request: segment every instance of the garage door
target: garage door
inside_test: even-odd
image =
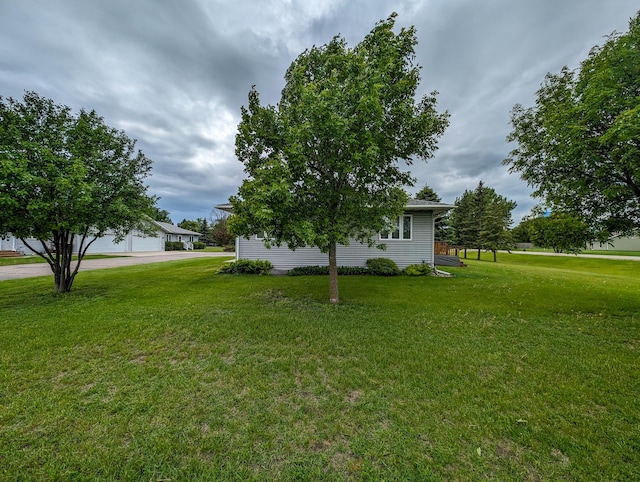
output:
[[[131,252],[159,251],[163,250],[162,238],[158,236],[159,237],[145,237],[138,235],[133,235],[131,241]]]

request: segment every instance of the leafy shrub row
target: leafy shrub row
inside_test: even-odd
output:
[[[287,274],[290,276],[315,275],[329,275],[329,266],[303,266],[301,267],[296,267],[290,270]],[[341,266],[337,268],[339,275],[363,275],[370,274],[369,268],[363,267],[357,267]]]
[[[182,242],[178,241],[166,241],[165,244],[165,251],[179,251],[184,250],[184,245]]]
[[[206,243],[205,242],[195,241],[197,242],[193,242],[193,246],[194,250],[197,249],[205,249],[206,245]]]
[[[235,246],[233,245],[226,245],[222,247],[224,253],[225,252],[234,252],[235,250]]]
[[[219,273],[228,274],[245,274],[268,275],[270,274],[273,267],[270,261],[263,260],[254,260],[240,259],[240,260],[230,263],[225,264],[219,271]]]
[[[409,265],[402,272],[392,260],[385,258],[371,258],[366,261],[366,267],[354,267],[342,266],[338,267],[338,275],[366,275],[389,276],[394,276],[402,274],[410,276],[426,276],[432,274],[432,267],[426,263]],[[288,273],[289,276],[316,275],[328,275],[329,271],[329,266],[303,266],[291,269]]]

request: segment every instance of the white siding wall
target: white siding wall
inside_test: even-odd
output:
[[[108,233],[94,241],[89,248],[87,253],[116,253],[139,252],[160,251],[164,250],[164,233],[159,231],[157,237],[144,236],[137,232],[129,233],[125,239],[119,243],[115,243],[113,234]],[[34,254],[31,250],[27,248],[21,240],[17,238],[11,237],[0,242],[0,249],[13,250],[27,254]],[[35,249],[43,249],[40,241],[30,238],[26,241]],[[77,237],[74,246],[74,251],[77,251],[79,239]]]
[[[411,264],[424,262],[431,265],[434,261],[433,248],[433,217],[431,212],[412,212],[413,220],[412,240],[391,240],[377,241],[377,244],[386,244],[386,250],[382,250],[375,247],[370,248],[360,243],[354,242],[347,246],[337,246],[337,266],[365,266],[366,260],[370,258],[382,257],[392,259],[401,269]],[[294,251],[290,250],[285,246],[266,249],[262,241],[252,237],[251,239],[239,238],[236,242],[236,259],[269,260],[276,269],[287,270],[298,266],[321,265],[328,265],[328,254],[322,253],[316,248],[299,248]]]

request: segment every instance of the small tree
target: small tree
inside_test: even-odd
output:
[[[482,213],[482,224],[479,234],[478,244],[479,248],[484,249],[493,253],[493,261],[497,262],[497,251],[501,249],[510,249],[513,245],[513,239],[511,233],[508,229],[512,222],[511,211],[516,207],[516,203],[508,200],[504,197],[497,194],[491,189],[488,194]]]
[[[545,217],[539,217],[532,220],[529,225],[529,231],[532,242],[538,247],[547,248],[551,248],[556,253],[577,253],[586,248],[588,242],[593,239],[588,224],[572,216],[564,213],[554,213]]]
[[[448,124],[448,114],[437,114],[435,92],[415,102],[415,95],[419,80],[419,67],[414,63],[416,38],[414,28],[404,29],[397,35],[393,32],[396,14],[381,22],[354,48],[348,48],[343,38],[335,37],[329,44],[304,51],[291,65],[285,76],[286,82],[279,105],[262,107],[256,89],[250,90],[248,109],[242,107],[242,118],[236,139],[236,155],[244,164],[248,178],[243,183],[237,196],[231,198],[234,213],[230,219],[231,232],[244,236],[266,232],[265,245],[285,245],[292,249],[305,246],[315,246],[328,255],[330,303],[339,302],[336,249],[338,244],[348,245],[353,239],[372,245],[374,235],[390,228],[390,221],[401,213],[408,199],[404,187],[413,184],[412,176],[397,165],[400,159],[410,164],[414,157],[428,158],[434,154],[437,140]]]
[[[221,246],[225,246],[232,245],[235,239],[234,235],[229,232],[228,225],[228,216],[220,216],[213,225],[210,230],[212,239],[217,245]]]
[[[56,292],[69,292],[89,245],[108,231],[113,232],[117,241],[134,229],[152,232],[143,220],[151,212],[155,199],[147,195],[147,187],[142,183],[151,170],[151,161],[139,151],[135,152],[135,143],[122,132],[105,125],[103,119],[94,112],[82,110],[75,116],[67,106],[59,105],[32,92],[26,92],[23,103],[11,98],[7,100],[0,99],[0,234],[11,233],[22,240],[26,246],[46,260],[53,272]],[[72,254],[76,250],[78,258],[75,267],[71,266]],[[28,238],[35,238],[39,246],[33,244]]]

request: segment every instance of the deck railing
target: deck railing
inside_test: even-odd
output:
[[[458,256],[461,248],[455,246],[449,245],[447,242],[437,241],[434,244],[434,254],[439,255],[454,256]]]

